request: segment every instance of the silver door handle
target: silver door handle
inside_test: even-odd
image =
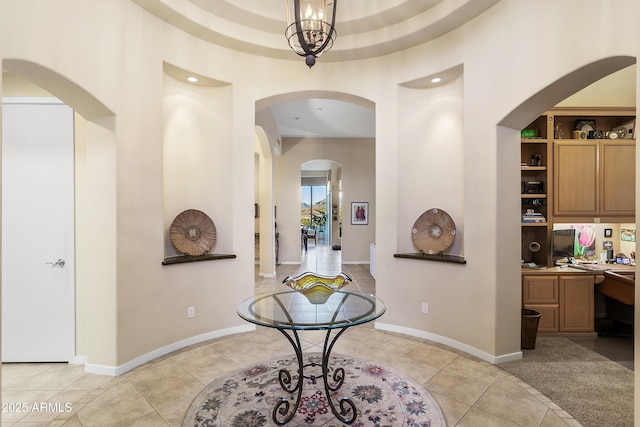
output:
[[[59,259],[55,262],[48,262],[45,264],[53,265],[51,266],[56,267],[63,268],[65,265],[65,260],[61,259]]]

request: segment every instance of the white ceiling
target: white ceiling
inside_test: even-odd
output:
[[[375,138],[375,111],[355,104],[342,101],[327,99],[312,98],[285,102],[271,106],[271,111],[280,131],[282,137],[313,137],[336,138]]]
[[[334,0],[337,7],[336,18],[337,39],[332,49],[321,56],[318,61],[332,62],[375,57],[410,48],[438,37],[462,25],[496,4],[500,0]],[[304,60],[290,49],[284,35],[286,24],[286,0],[131,0],[136,4],[176,27],[198,38],[235,50],[269,57],[297,61],[304,68]],[[315,98],[285,102],[270,108],[283,137],[370,138],[375,136],[375,111],[354,104],[335,100]]]

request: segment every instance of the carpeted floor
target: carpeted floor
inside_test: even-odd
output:
[[[422,387],[405,376],[391,369],[354,358],[334,355],[331,364],[332,369],[344,368],[345,380],[338,392],[331,393],[335,407],[339,410],[339,399],[349,397],[356,406],[357,417],[353,425],[360,427],[394,426],[421,427],[446,427],[446,420],[436,400]],[[295,393],[286,393],[278,383],[278,372],[284,368],[294,376],[291,384],[296,385],[297,373],[297,363],[294,358],[267,361],[229,374],[210,383],[191,404],[182,427],[204,426],[257,427],[276,425],[272,420],[274,407],[293,410]],[[311,379],[305,378],[301,402],[288,426],[332,426],[345,425],[334,417],[324,392],[324,386],[321,378]],[[312,354],[304,359],[308,362],[320,363],[320,354]],[[314,372],[317,377],[321,372],[319,367],[305,368],[305,377]],[[285,417],[278,415],[278,422]]]
[[[633,371],[577,343],[563,337],[537,337],[536,349],[523,351],[524,355],[523,359],[503,364],[500,367],[526,382],[557,404],[569,413],[585,427],[633,427],[633,408],[634,379]]]

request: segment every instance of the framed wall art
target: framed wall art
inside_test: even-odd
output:
[[[628,229],[621,229],[621,239],[622,241],[635,242],[636,240],[636,230]]]
[[[368,220],[369,216],[368,211],[368,202],[351,202],[351,225],[368,225]]]

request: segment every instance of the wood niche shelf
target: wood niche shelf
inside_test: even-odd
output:
[[[404,253],[394,254],[394,258],[401,258],[434,261],[463,264],[466,264],[466,260],[462,257],[456,255],[444,254],[427,254],[422,252],[420,253]]]
[[[162,261],[162,265],[170,265],[186,263],[192,262],[205,261],[225,259],[231,259],[236,258],[236,254],[204,254],[206,255],[196,256],[181,255],[177,256],[167,257]]]

